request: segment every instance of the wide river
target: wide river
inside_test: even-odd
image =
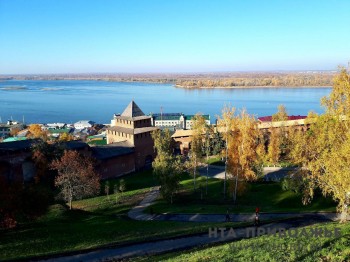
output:
[[[70,81],[63,80],[53,81],[23,81],[11,80],[9,81],[0,81],[0,115],[2,122],[12,118],[21,122],[24,116],[26,123],[35,123],[64,122],[73,123],[79,120],[92,120],[99,123],[109,123],[114,113],[121,113],[132,99],[138,104],[145,114],[154,113],[159,113],[162,107],[163,113],[175,113],[194,114],[198,112],[205,114],[210,114],[212,123],[214,123],[217,115],[221,115],[221,110],[225,104],[230,104],[238,109],[246,108],[249,113],[259,117],[275,113],[279,104],[284,104],[289,114],[299,115],[305,115],[311,110],[321,113],[323,110],[320,105],[320,98],[330,93],[331,88],[262,88],[240,89],[199,89],[193,90],[176,88],[169,84],[127,83],[100,81],[82,81],[78,80]]]

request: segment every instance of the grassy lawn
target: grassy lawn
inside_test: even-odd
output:
[[[305,227],[307,231],[318,226],[324,229],[332,230],[334,233],[334,228],[341,228],[341,236],[337,238],[333,237],[329,238],[325,237],[312,237],[300,236],[292,238],[290,237],[281,238],[273,235],[267,236],[262,236],[255,238],[242,240],[209,248],[204,247],[195,249],[189,251],[172,253],[164,255],[152,257],[135,259],[132,261],[182,261],[186,262],[193,261],[258,261],[303,261],[307,262],[320,261],[350,261],[350,223],[342,224],[333,222],[329,223]]]
[[[207,163],[210,165],[215,165],[224,166],[225,164],[225,162],[221,160],[221,157],[219,156],[215,156],[217,157],[212,157],[208,159]]]
[[[268,182],[254,183],[249,183],[246,192],[242,195],[237,197],[236,205],[233,205],[232,196],[225,201],[222,194],[223,186],[223,181],[215,178],[209,178],[208,183],[208,195],[205,194],[206,177],[199,177],[197,180],[197,189],[200,185],[202,188],[203,200],[201,200],[201,194],[199,188],[195,194],[193,192],[193,179],[189,176],[183,178],[181,183],[182,187],[181,191],[174,199],[174,203],[171,205],[160,199],[152,206],[154,212],[159,213],[226,213],[227,208],[231,212],[250,213],[255,212],[255,208],[259,205],[261,212],[302,212],[325,211],[335,211],[335,203],[330,199],[319,196],[315,197],[311,204],[304,206],[301,200],[301,195],[290,191],[283,191],[279,183]]]
[[[106,195],[72,202],[74,210],[70,211],[65,207],[58,204],[51,206],[47,214],[36,221],[31,223],[21,223],[17,229],[0,231],[0,261],[12,259],[26,259],[37,256],[94,248],[102,246],[123,244],[146,240],[151,240],[180,235],[194,233],[207,232],[208,228],[213,226],[213,223],[201,223],[197,224],[166,221],[133,221],[127,217],[128,210],[139,202],[149,190],[150,187],[156,184],[150,171],[130,175],[124,178],[127,190],[123,195],[122,203],[115,204],[115,195],[110,195],[109,201]],[[218,223],[214,226],[232,226],[232,223]],[[111,181],[117,183],[118,179]]]

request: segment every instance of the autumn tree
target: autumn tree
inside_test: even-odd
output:
[[[32,159],[35,165],[36,170],[36,174],[34,178],[36,183],[41,182],[47,184],[51,187],[55,186],[54,185],[54,173],[51,169],[50,165],[53,160],[61,157],[63,153],[63,149],[58,145],[52,145],[40,139],[33,144],[31,148],[32,152]]]
[[[203,154],[205,151],[205,143],[206,139],[205,135],[206,129],[206,124],[205,119],[202,115],[198,113],[192,119],[192,137],[190,155],[190,162],[193,169],[193,180],[194,190],[196,190],[196,183],[197,167],[200,162],[201,162]]]
[[[38,124],[32,124],[28,126],[29,136],[32,138],[40,138],[46,140],[47,138],[47,132],[42,130],[40,125]]]
[[[286,156],[288,152],[290,142],[288,138],[289,129],[284,126],[284,121],[288,121],[288,116],[285,105],[278,105],[278,110],[272,117],[272,122],[279,122],[278,127],[274,127],[272,123],[269,129],[270,135],[269,139],[268,152],[268,159],[272,164],[276,165],[280,160],[282,156]]]
[[[229,140],[228,147],[228,169],[234,184],[235,185],[230,187],[233,188],[233,199],[236,200],[237,189],[239,181],[254,181],[259,174],[261,165],[260,159],[257,153],[257,150],[259,146],[259,132],[256,119],[248,114],[245,110],[242,110],[239,116],[235,116],[234,123],[231,134],[232,138]]]
[[[66,141],[70,141],[74,140],[74,137],[70,134],[66,133],[62,133],[59,137],[59,141],[65,142]]]
[[[288,116],[286,108],[283,104],[280,104],[278,107],[278,111],[274,114],[272,116],[272,121],[284,121],[288,120]]]
[[[281,153],[281,139],[280,130],[278,130],[278,128],[271,127],[269,130],[270,130],[269,142],[268,147],[268,159],[271,163],[275,165],[279,162]]]
[[[95,173],[92,160],[86,157],[82,156],[76,151],[71,150],[71,151],[66,150],[61,158],[52,162],[51,168],[57,170],[58,175],[55,179],[55,186],[59,188],[60,192],[59,197],[60,197],[69,203],[70,210],[72,207],[72,201],[77,199],[81,199],[85,197],[92,196],[96,195],[99,191],[100,187],[99,176]]]
[[[300,130],[295,136],[294,143],[291,153],[294,162],[300,166],[310,181],[307,194],[311,197],[313,196],[313,190],[316,186],[320,188],[325,195],[330,195],[334,200],[338,202],[338,210],[341,211],[341,222],[346,221],[346,216],[349,212],[348,206],[350,199],[350,173],[349,169],[350,157],[350,77],[345,69],[341,69],[339,73],[334,79],[334,83],[332,91],[330,95],[322,99],[322,104],[326,109],[325,114],[315,117],[310,125],[310,129],[303,135]]]
[[[234,130],[235,124],[234,125],[235,117],[235,109],[233,106],[232,109],[229,105],[225,105],[223,109],[222,110],[222,117],[218,116],[218,128],[222,134],[225,141],[225,153],[224,151],[225,159],[225,168],[224,187],[223,189],[224,199],[226,198],[227,190],[227,182],[228,154],[230,139],[232,139],[232,135]]]
[[[172,203],[174,194],[178,189],[180,185],[180,175],[183,170],[180,158],[179,156],[174,156],[172,152],[172,139],[170,133],[170,131],[166,129],[165,131],[159,130],[152,132],[152,137],[154,141],[154,147],[157,153],[157,155],[152,165],[154,174],[158,177],[161,185],[160,192],[164,199]]]

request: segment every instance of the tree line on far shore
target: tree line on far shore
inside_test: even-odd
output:
[[[331,86],[333,80],[334,74],[330,73],[317,73],[313,74],[307,73],[292,73],[288,74],[256,74],[237,76],[233,77],[211,78],[203,78],[181,79],[176,80],[176,86],[190,88],[200,88],[204,87],[208,88],[213,87],[222,87],[226,88],[239,87],[301,87],[308,86],[323,87]]]
[[[179,87],[194,88],[209,87],[224,87],[228,88],[237,87],[289,87],[318,86],[332,86],[333,80],[335,73],[326,71],[316,71],[314,72],[264,72],[258,73],[254,72],[238,73],[240,72],[222,73],[190,73],[178,74],[174,73],[164,74],[66,74],[44,75],[28,75],[4,76],[0,79],[7,80],[92,80],[101,81],[124,82],[136,82],[157,83],[161,84],[166,83],[174,84]]]

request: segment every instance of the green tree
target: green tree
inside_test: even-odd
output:
[[[200,162],[201,162],[203,155],[203,148],[205,148],[205,139],[206,125],[207,127],[204,117],[200,114],[198,113],[193,117],[192,122],[192,137],[190,155],[190,162],[193,169],[193,178],[194,192],[196,189],[196,183],[197,167]]]
[[[124,179],[120,179],[119,184],[119,189],[121,196],[120,195],[121,200],[123,198],[123,194],[126,189],[126,184]]]
[[[106,181],[104,187],[105,194],[107,195],[107,199],[109,200],[109,197],[110,185],[109,181]]]
[[[183,170],[182,167],[181,161],[179,156],[174,156],[172,152],[172,140],[171,136],[170,131],[166,129],[165,131],[157,130],[152,132],[152,136],[154,143],[154,147],[157,153],[157,155],[152,165],[154,174],[158,177],[161,185],[160,192],[163,198],[172,203],[174,194],[178,189],[180,185],[180,175]]]

